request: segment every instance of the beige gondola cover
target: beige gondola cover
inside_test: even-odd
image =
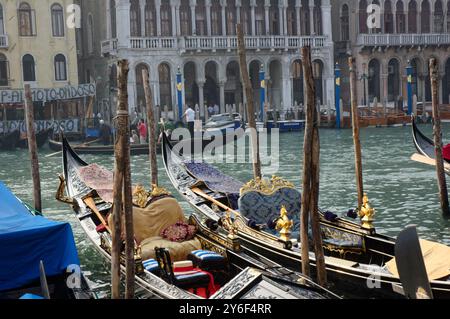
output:
[[[432,242],[427,240],[420,239],[420,244],[429,280],[436,280],[444,278],[450,275],[450,247],[436,242]],[[399,277],[395,259],[395,257],[386,263],[387,268],[394,276]]]

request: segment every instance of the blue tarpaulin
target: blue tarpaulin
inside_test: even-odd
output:
[[[63,223],[49,220],[43,217],[32,215],[27,209],[11,192],[4,184],[0,181],[0,292],[21,287],[39,279],[39,261],[43,261],[47,277],[64,273],[68,265],[76,264],[80,265],[71,227],[68,223]]]

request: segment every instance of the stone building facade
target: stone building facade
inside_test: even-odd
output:
[[[349,105],[349,90],[347,58],[351,53],[356,59],[356,64],[358,71],[358,100],[360,105],[372,105],[375,98],[380,105],[391,107],[404,105],[406,109],[407,93],[407,77],[406,69],[409,64],[412,68],[412,86],[413,92],[417,97],[419,104],[428,105],[431,100],[431,92],[428,65],[429,59],[433,57],[437,59],[439,67],[440,103],[449,104],[450,86],[450,0],[336,0],[333,4],[332,9],[333,39],[335,43],[335,58],[343,72],[342,87],[342,96],[345,104]],[[371,9],[367,14],[367,7],[372,4],[376,5],[375,10],[380,9],[378,17]],[[369,22],[379,21],[378,25]]]
[[[119,58],[126,58],[130,62],[129,85],[129,101],[130,109],[143,107],[144,101],[141,73],[143,68],[149,69],[151,86],[154,92],[155,104],[176,110],[177,100],[176,75],[180,71],[183,79],[182,98],[185,105],[201,105],[218,104],[224,112],[225,105],[245,102],[240,78],[235,31],[237,21],[242,24],[245,35],[248,64],[255,96],[255,103],[259,106],[261,81],[258,76],[261,68],[265,71],[266,94],[265,99],[274,108],[286,110],[304,101],[300,48],[305,45],[311,45],[316,79],[318,99],[322,105],[331,105],[334,101],[334,65],[330,0],[106,0],[105,23],[101,18],[93,23],[106,26],[106,35],[101,42],[101,54],[108,58],[110,73],[114,76],[114,62]],[[104,29],[96,26],[95,31]]]

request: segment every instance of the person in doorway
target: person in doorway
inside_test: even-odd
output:
[[[100,123],[99,133],[99,137],[104,145],[109,145],[110,143],[111,131],[111,127],[107,124],[102,119],[98,122]]]
[[[211,117],[214,113],[214,109],[212,105],[209,105],[208,108],[208,116]]]
[[[214,109],[214,113],[215,115],[219,114],[220,110],[219,105],[216,103],[215,102]]]
[[[194,136],[194,128],[195,116],[195,112],[190,105],[187,109],[183,116],[183,118],[186,117],[186,120],[191,137],[192,139]]]
[[[148,129],[147,131],[147,126],[144,121],[145,120],[141,119],[138,125],[139,137],[140,144],[146,144],[147,140],[147,135]]]

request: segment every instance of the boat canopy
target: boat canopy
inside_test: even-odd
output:
[[[67,223],[52,221],[40,216],[34,216],[18,198],[0,181],[0,291],[15,289],[22,287],[39,279],[39,262],[43,261],[46,274],[48,277],[64,273],[69,265],[80,265],[71,226]]]

